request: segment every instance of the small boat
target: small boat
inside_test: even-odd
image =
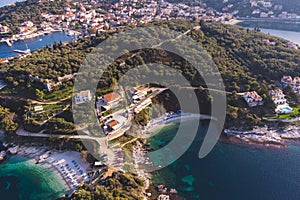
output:
[[[39,40],[40,41],[42,41],[41,37]]]

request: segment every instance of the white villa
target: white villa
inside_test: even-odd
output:
[[[115,108],[116,107],[117,107],[121,99],[121,95],[115,92],[111,92],[109,93],[104,95],[98,98],[97,102],[96,103],[96,107],[99,113],[101,113],[101,107],[104,107],[106,110]]]
[[[294,91],[294,92],[299,93],[300,93],[300,77],[294,77],[294,79],[290,76],[283,76],[282,80],[281,78],[281,83],[284,87],[289,85],[290,86],[291,86]]]
[[[131,100],[134,104],[137,101],[139,101],[145,98],[148,92],[149,92],[149,88],[148,87],[140,86],[139,87],[131,88],[129,91],[129,92],[131,96]]]
[[[139,104],[139,105],[134,108],[134,113],[136,113],[136,114],[140,112],[145,108],[151,104],[152,102],[152,100],[151,99],[147,99],[143,101]]]
[[[277,105],[282,105],[287,104],[287,100],[285,99],[285,95],[283,93],[281,89],[277,89],[275,90],[271,90],[270,89],[269,94],[272,98],[273,102]]]
[[[261,105],[263,105],[264,101],[263,103],[263,98],[259,95],[258,94],[256,91],[250,91],[252,92],[248,92],[244,93],[244,96],[243,96],[249,107],[253,107]]]
[[[76,104],[80,104],[90,101],[92,98],[90,90],[83,90],[85,91],[81,91],[74,96],[75,105]]]
[[[276,105],[277,106],[275,110],[278,114],[285,114],[292,113],[294,112],[293,108],[291,108],[288,104],[286,98],[285,100],[285,95],[283,93],[281,89],[275,89],[277,90],[273,90],[269,91],[270,96],[271,96],[273,101]]]

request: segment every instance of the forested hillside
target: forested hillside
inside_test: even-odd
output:
[[[234,92],[242,92],[255,90],[263,96],[267,94],[267,90],[273,87],[275,82],[279,80],[285,74],[296,76],[300,74],[300,51],[295,49],[290,49],[285,46],[287,41],[255,31],[245,30],[239,27],[227,25],[181,21],[165,21],[152,23],[151,25],[167,27],[174,30],[184,32],[192,27],[201,25],[201,29],[192,31],[188,34],[208,51],[221,72],[227,91]],[[61,43],[36,51],[32,55],[20,60],[16,59],[7,64],[1,64],[1,70],[3,70],[5,79],[13,87],[21,88],[21,90],[28,91],[35,86],[28,78],[29,75],[36,76],[52,80],[65,75],[77,72],[87,53],[91,52],[97,44],[113,33],[109,33],[97,37],[72,42],[67,45]],[[157,55],[163,55],[155,50],[144,49],[137,55],[131,58],[130,54],[120,58],[116,62],[112,64],[98,86],[102,89],[107,89],[112,83],[112,78],[118,79],[129,69],[144,63],[159,62],[167,64],[176,69],[181,71],[191,82],[195,86],[205,86],[202,79],[196,74],[194,68],[187,63],[172,54],[167,54],[163,58]],[[242,119],[250,117],[256,120],[259,114],[260,117],[271,110],[266,110],[261,113],[257,113],[254,109],[247,109],[246,106],[233,95],[228,97],[230,107],[229,112],[235,114],[230,117],[243,116]],[[274,43],[271,45],[265,42],[267,40]],[[119,64],[125,61],[123,65]],[[239,109],[243,109],[241,113]],[[112,46],[111,49],[116,48]]]

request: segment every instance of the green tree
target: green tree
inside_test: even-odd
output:
[[[1,128],[3,129],[7,132],[13,132],[17,130],[18,126],[19,125],[12,120],[10,119],[5,119],[1,121]]]
[[[45,96],[44,92],[41,90],[37,89],[35,90],[36,94],[35,92],[37,98],[40,100],[43,100]]]

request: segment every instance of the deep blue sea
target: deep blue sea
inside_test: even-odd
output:
[[[206,132],[206,127],[204,126],[199,129],[198,135],[189,149],[181,158],[169,166],[159,171],[154,173],[154,181],[157,183],[164,183],[170,188],[174,188],[178,190],[181,196],[188,200],[255,200],[293,200],[300,199],[300,143],[290,143],[287,148],[283,149],[271,147],[266,147],[244,146],[219,142],[205,159],[198,159],[199,150]],[[156,149],[166,145],[173,137],[177,130],[175,125],[164,129],[148,140],[152,148]],[[185,122],[184,126],[189,126],[189,122]]]

